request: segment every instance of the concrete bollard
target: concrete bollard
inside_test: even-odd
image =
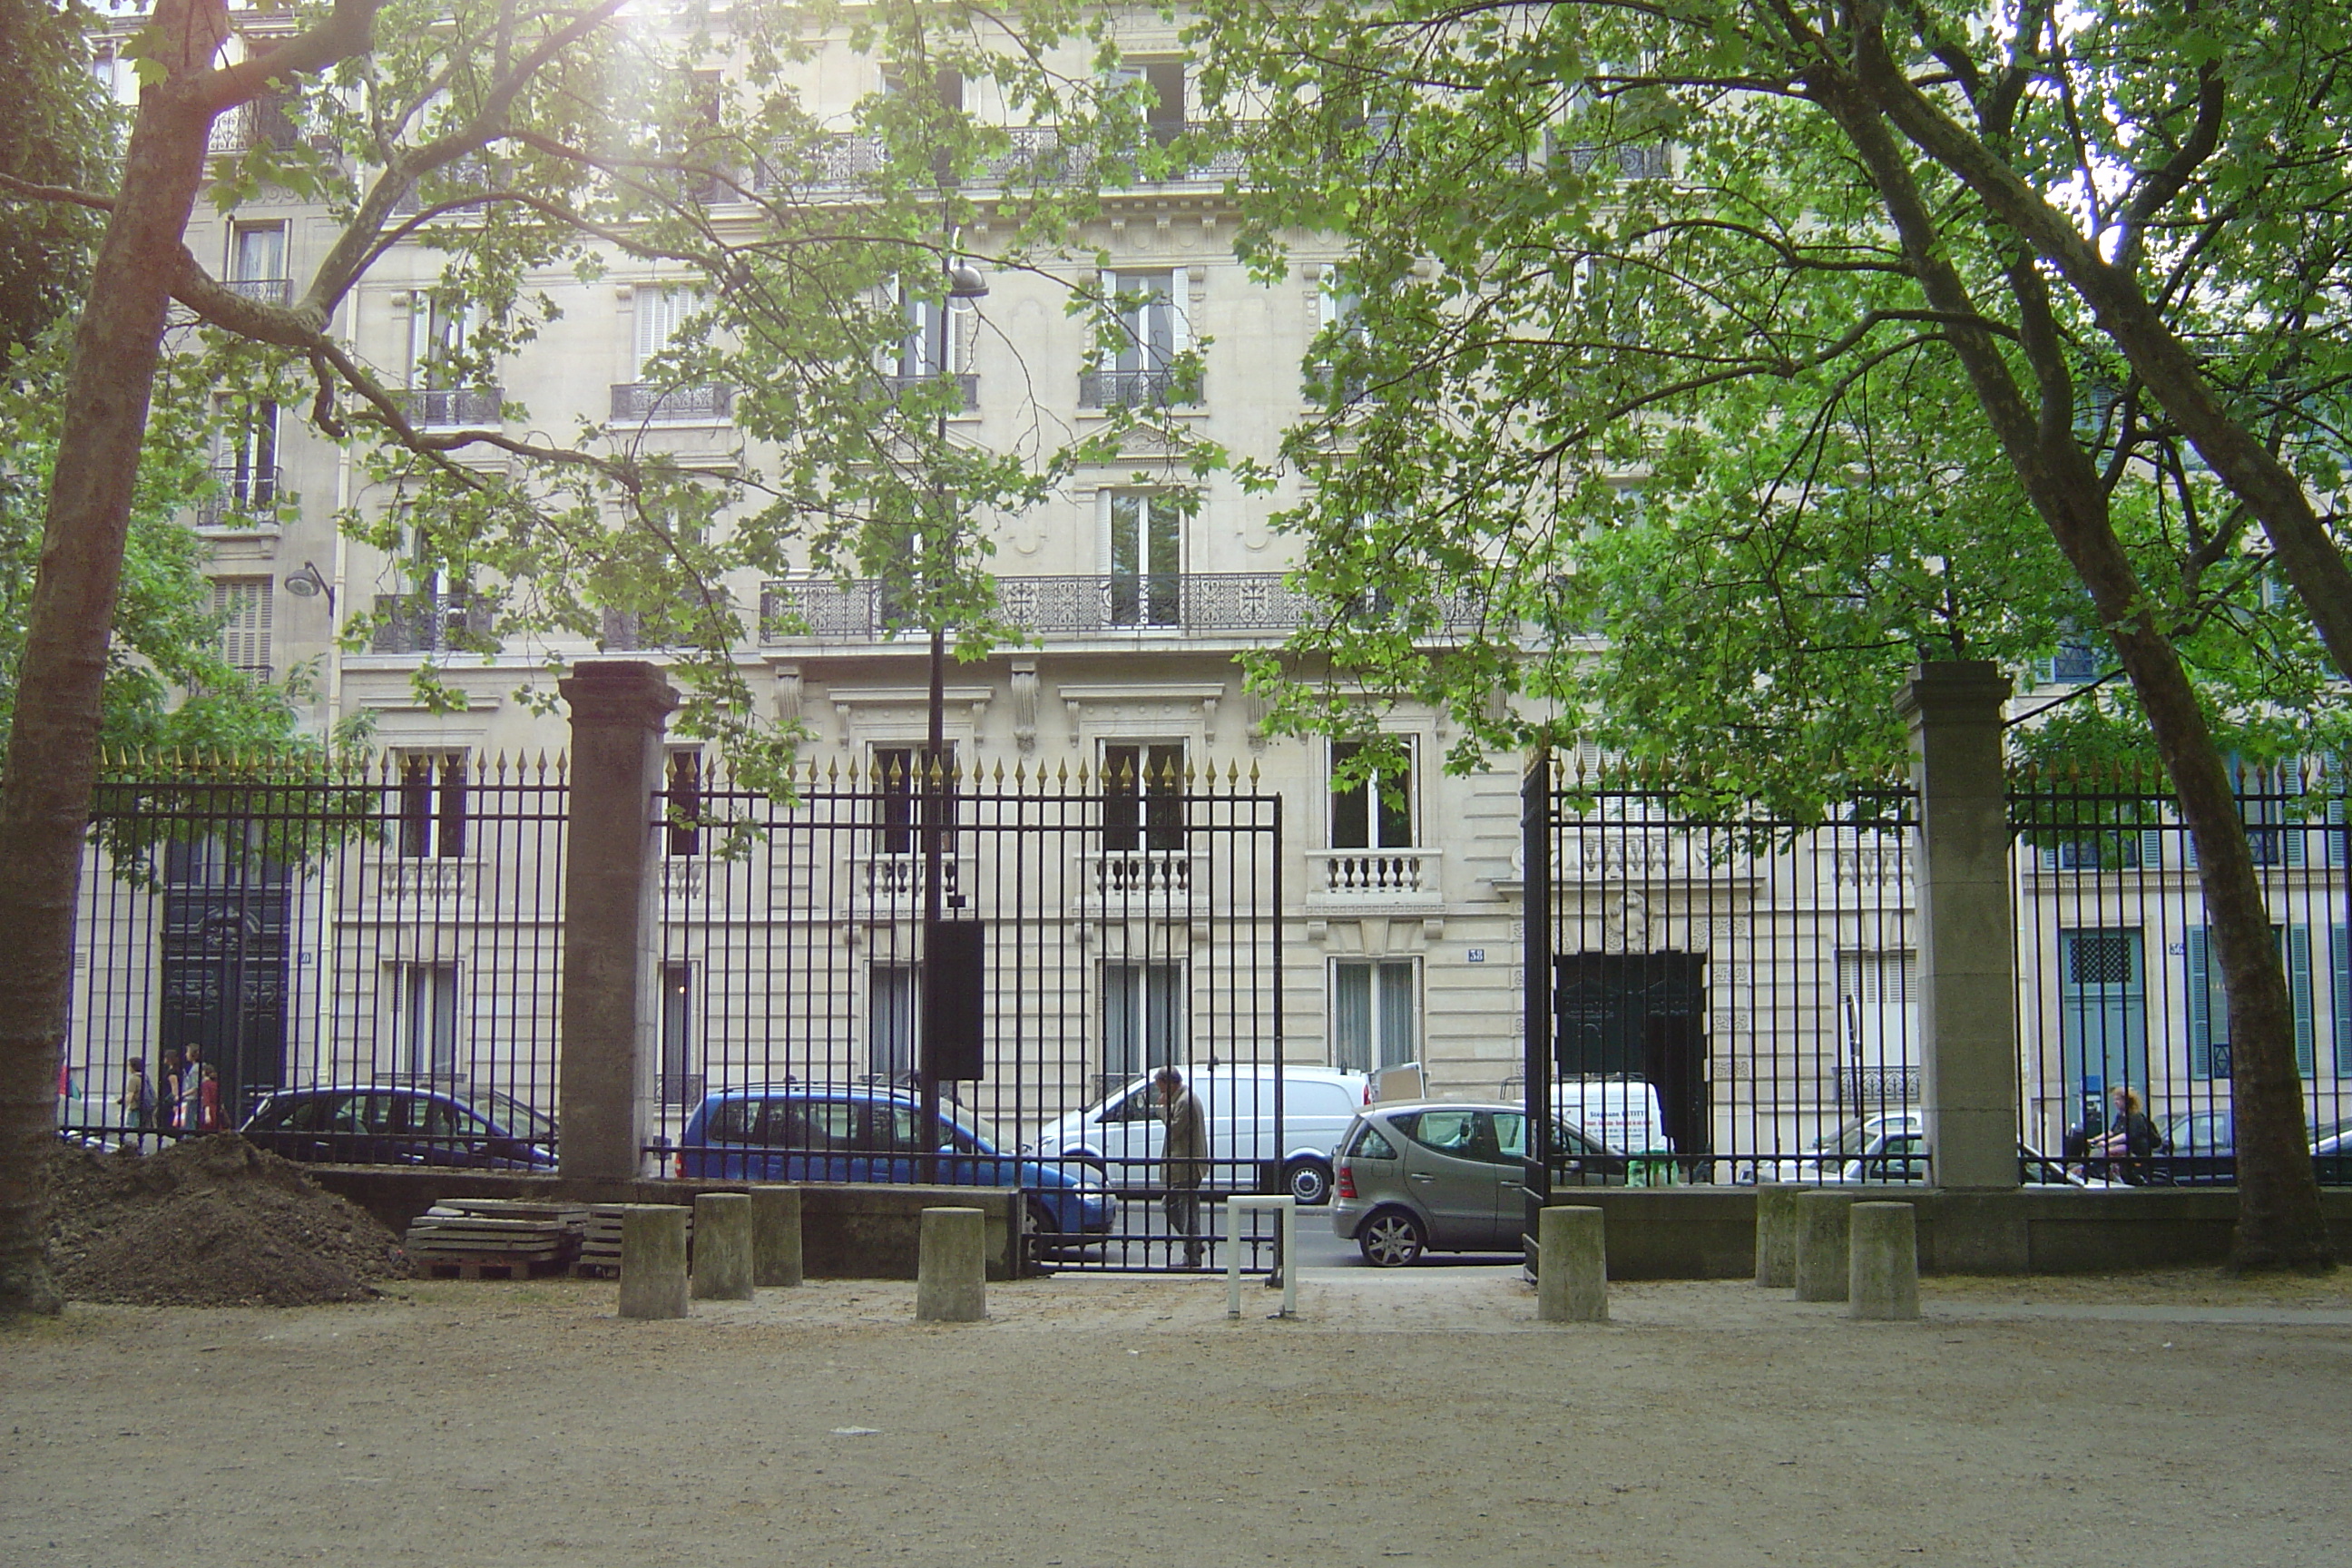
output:
[[[1538,1223],[1538,1319],[1546,1321],[1607,1321],[1608,1312],[1604,1214],[1599,1207],[1556,1205],[1541,1209]]]
[[[985,1216],[982,1209],[962,1207],[924,1208],[920,1216],[916,1317],[921,1321],[975,1321],[986,1318],[984,1258]]]
[[[752,1241],[751,1199],[740,1193],[704,1193],[696,1196],[693,1253],[690,1281],[694,1300],[751,1300],[753,1295]]]
[[[1795,1282],[1795,1200],[1801,1188],[1789,1184],[1762,1184],[1756,1187],[1755,1247],[1755,1285],[1767,1289],[1791,1289]]]
[[[1793,1280],[1796,1300],[1815,1302],[1844,1301],[1847,1298],[1849,1266],[1848,1218],[1855,1196],[1848,1192],[1811,1189],[1800,1192],[1795,1201],[1796,1222]]]
[[[1856,1202],[1850,1208],[1849,1315],[1856,1319],[1878,1321],[1917,1321],[1920,1317],[1915,1205],[1891,1202]]]
[[[804,1281],[802,1232],[802,1195],[798,1187],[786,1185],[758,1185],[750,1189],[752,1233],[752,1277],[755,1287],[797,1287]]]
[[[682,1318],[688,1315],[688,1288],[687,1273],[687,1209],[674,1205],[628,1205],[623,1207],[622,1247],[619,1310],[621,1317],[647,1320]]]

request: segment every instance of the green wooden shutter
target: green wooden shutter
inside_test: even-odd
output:
[[[2140,833],[2139,865],[2141,868],[2153,869],[2160,868],[2163,863],[2163,833],[2156,829],[2145,829]]]
[[[2212,1075],[2212,1026],[2207,928],[2201,925],[2186,928],[2186,999],[2190,1071],[2192,1078],[2210,1079]]]
[[[2313,1075],[2315,1067],[2315,1026],[2310,928],[2293,924],[2285,929],[2285,953],[2294,1016],[2297,1071],[2307,1079]]]
[[[2352,1077],[2352,929],[2341,924],[2330,927],[2330,965],[2332,987],[2334,1054],[2336,1077]]]
[[[2345,773],[2340,757],[2331,755],[2324,759],[2322,786],[2326,795],[2325,816],[2326,826],[2326,863],[2331,867],[2344,867],[2347,862],[2346,850]]]
[[[2285,839],[2285,863],[2291,867],[2305,865],[2307,830],[2301,797],[2305,792],[2303,758],[2290,758],[2281,763],[2277,771],[2279,793],[2285,797],[2275,807]]]

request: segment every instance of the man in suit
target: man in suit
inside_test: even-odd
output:
[[[1200,1190],[1207,1173],[1209,1149],[1204,1112],[1197,1098],[1185,1086],[1181,1073],[1172,1066],[1161,1068],[1153,1077],[1161,1100],[1161,1116],[1167,1127],[1162,1157],[1162,1181],[1166,1193],[1164,1206],[1171,1232],[1185,1237],[1185,1267],[1199,1268],[1204,1259],[1204,1247],[1200,1236]]]

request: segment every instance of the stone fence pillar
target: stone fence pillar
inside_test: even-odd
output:
[[[652,1122],[655,1085],[660,879],[652,797],[665,786],[663,744],[667,715],[677,704],[677,694],[655,666],[639,661],[583,661],[558,687],[571,711],[572,746],[559,1075],[560,1172],[567,1176],[623,1180],[636,1177]]]
[[[1898,700],[1898,710],[1909,724],[1920,822],[1920,852],[1916,862],[1918,1022],[1924,1122],[1936,1184],[1948,1189],[2013,1189],[2019,1184],[2015,927],[2001,725],[2011,683],[1990,661],[1938,661],[1920,666]]]

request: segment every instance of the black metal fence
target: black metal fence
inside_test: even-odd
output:
[[[1861,795],[1823,823],[1696,805],[1663,780],[1570,763],[1530,772],[1526,788],[1524,961],[1529,984],[1524,1076],[1531,1096],[1632,1155],[1637,1181],[1815,1180],[1842,1142],[1915,1111],[1916,1095],[1913,795],[1895,786]],[[1580,1108],[1608,1106],[1613,1125],[1598,1128]]]
[[[82,874],[71,1014],[58,1086],[60,1130],[89,1141],[154,1146],[171,1137],[240,1124],[275,1093],[288,1152],[306,1158],[551,1164],[566,788],[562,759],[491,759],[436,749],[397,753],[328,767],[184,757],[116,759],[100,778]]]
[[[1207,1105],[1213,1156],[1202,1174],[1204,1194],[1262,1191],[1283,1179],[1281,802],[1233,767],[1191,772],[1143,747],[1109,774],[1026,762],[925,773],[919,747],[877,750],[873,765],[804,773],[790,804],[680,769],[660,807],[665,854],[660,1079],[664,1131],[654,1151],[686,1176],[1018,1184],[1043,1249],[1068,1267],[1155,1268],[1181,1260],[1186,1249],[1162,1201],[1161,1123],[1144,1076],[1163,1064],[1181,1068]],[[938,1071],[938,1142],[924,1138],[925,1030],[948,1027],[978,1047],[966,1066]],[[940,923],[926,928],[926,812],[937,792]],[[949,1012],[927,1016],[922,1004],[925,963],[938,963]]]
[[[2218,958],[2209,944],[2194,844],[2156,778],[2108,763],[2091,770],[2024,771],[2013,781],[2011,801],[2018,878],[2021,1136],[2096,1178],[2194,1184],[2234,1180],[2231,1027]],[[2347,904],[2343,776],[2332,767],[2294,763],[2235,769],[2235,782],[2291,994],[2296,1056],[2323,1182],[2352,1183],[2352,1161],[2335,1142],[2352,1121],[2352,904]],[[2158,1132],[2159,1147],[2103,1160],[2099,1142],[2117,1130],[2114,1095],[2129,1089]]]

